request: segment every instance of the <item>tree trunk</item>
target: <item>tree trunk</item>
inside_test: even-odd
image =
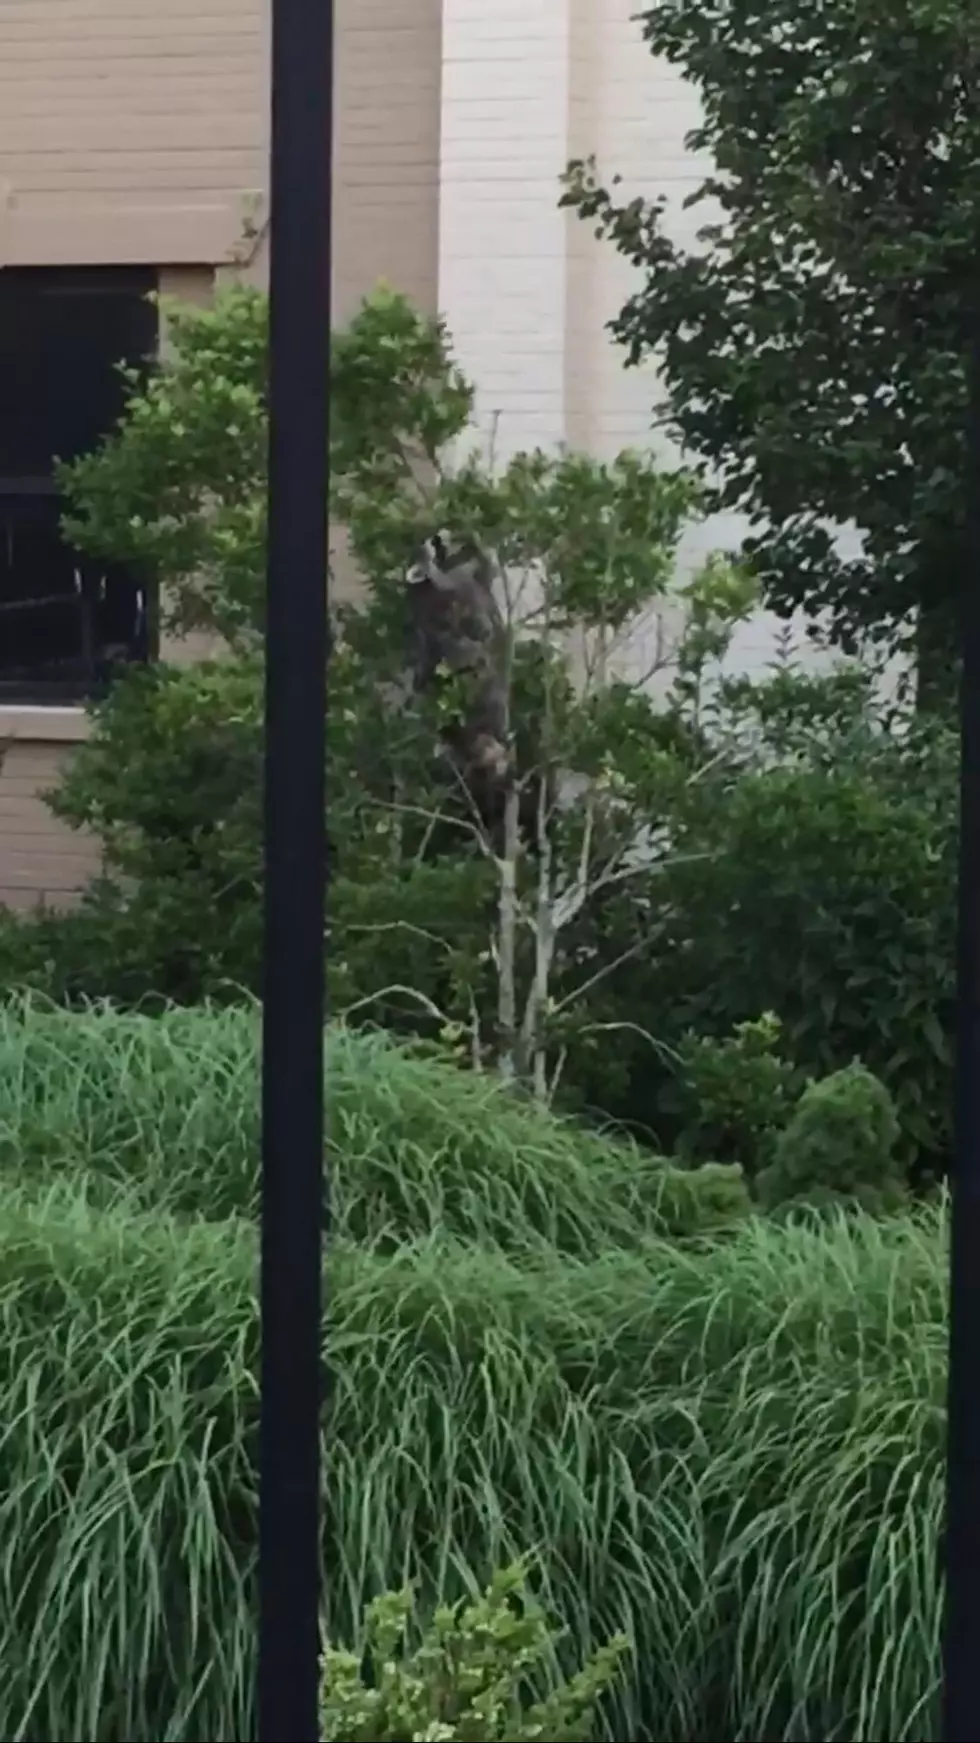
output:
[[[510,783],[505,800],[503,856],[499,862],[498,958],[497,1043],[498,1069],[505,1082],[514,1083],[519,1075],[516,988],[518,903],[517,884],[517,863],[519,848],[519,793],[515,783]]]
[[[552,845],[548,807],[549,781],[542,779],[537,814],[537,846],[538,880],[535,931],[535,958],[534,977],[526,1020],[526,1047],[532,1061],[532,1080],[534,1099],[545,1106],[549,1097],[544,1019],[548,1009],[551,969],[555,944],[553,893]]]

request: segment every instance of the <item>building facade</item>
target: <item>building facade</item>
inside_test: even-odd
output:
[[[59,542],[51,459],[85,450],[110,426],[119,407],[114,362],[147,354],[162,343],[144,296],[149,289],[198,300],[235,277],[263,283],[267,266],[270,0],[3,0],[0,10],[0,738],[0,903],[67,902],[97,868],[96,848],[53,820],[41,796],[86,730],[83,697],[114,648],[139,657],[148,609],[127,577],[94,572]],[[341,322],[381,277],[448,321],[462,367],[478,386],[477,419],[493,424],[498,451],[565,441],[601,453],[649,440],[656,381],[648,371],[625,372],[603,329],[628,288],[621,261],[557,204],[558,178],[569,157],[593,152],[638,192],[668,192],[681,226],[701,221],[680,209],[701,171],[682,143],[697,114],[695,98],[671,70],[652,63],[632,14],[636,0],[337,0],[334,317]],[[771,630],[760,619],[741,654],[752,663],[771,648]],[[192,657],[194,649],[162,646],[163,657]],[[717,527],[697,537],[718,543]]]

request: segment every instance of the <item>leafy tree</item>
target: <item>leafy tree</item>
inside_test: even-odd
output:
[[[228,650],[219,660],[126,674],[93,714],[93,731],[50,800],[60,818],[101,838],[107,873],[70,921],[46,917],[43,929],[17,928],[10,954],[57,993],[189,999],[257,987],[260,959],[262,636],[265,560],[267,301],[260,292],[234,288],[205,309],[168,304],[169,352],[148,380],[131,376],[125,415],[100,448],[62,470],[70,536],[86,549],[144,564],[162,580],[164,622],[176,637],[201,628],[219,635]],[[343,861],[332,887],[330,975],[333,1002],[405,1022],[409,1011],[439,1010],[469,961],[458,947],[479,914],[487,868],[447,861],[423,865],[419,853],[426,826],[386,814],[383,803],[410,787],[422,807],[434,782],[432,747],[438,731],[422,707],[398,711],[387,700],[403,671],[397,604],[381,586],[372,611],[334,614],[339,637],[330,670],[330,829]],[[449,354],[445,329],[383,286],[334,339],[332,446],[336,480],[369,456],[381,492],[386,469],[414,467],[464,426],[472,398]],[[384,969],[401,990],[383,999]]]
[[[701,495],[689,473],[659,471],[648,457],[625,452],[608,465],[579,454],[522,453],[501,469],[477,446],[458,458],[474,395],[453,361],[446,330],[385,289],[367,301],[334,343],[333,506],[367,582],[361,602],[336,612],[328,727],[333,875],[328,962],[334,1009],[432,1032],[476,1067],[492,1064],[545,1100],[556,1091],[570,1050],[587,1042],[591,999],[617,961],[642,954],[659,919],[648,888],[664,843],[637,853],[635,809],[661,816],[692,771],[670,738],[684,709],[695,715],[701,674],[753,601],[744,576],[712,560],[687,588],[688,624],[677,642],[656,641],[650,669],[673,668],[674,712],[662,722],[641,682],[610,681],[619,644],[673,587],[675,546]],[[99,914],[142,942],[153,991],[183,997],[257,981],[259,948],[261,711],[265,485],[264,298],[234,290],[208,310],[170,309],[172,350],[148,383],[135,381],[122,423],[98,451],[64,470],[73,537],[94,551],[148,563],[162,578],[173,632],[206,627],[223,634],[231,655],[185,672],[165,668],[125,681],[95,717],[95,731],[52,801],[61,816],[101,835],[113,894],[102,884]],[[502,816],[481,814],[458,769],[440,753],[466,703],[467,673],[416,692],[407,683],[408,571],[421,544],[440,526],[485,563],[498,597],[501,631],[497,668],[510,770]]]
[[[588,1000],[615,965],[620,953],[584,948],[578,925],[597,902],[630,885],[643,894],[627,901],[630,935],[621,956],[641,954],[660,919],[647,888],[669,843],[638,843],[637,812],[662,814],[691,772],[665,743],[645,680],[662,668],[674,671],[673,714],[694,700],[707,661],[724,650],[735,623],[749,613],[755,596],[742,573],[712,559],[686,588],[687,623],[675,643],[654,645],[649,671],[628,682],[614,677],[617,647],[660,606],[672,585],[679,533],[699,507],[699,491],[688,473],[660,471],[648,456],[624,452],[608,465],[581,454],[522,453],[497,470],[476,450],[460,464],[433,450],[425,480],[407,462],[399,474],[366,445],[339,492],[354,549],[375,577],[395,576],[402,597],[406,558],[421,528],[445,526],[490,564],[500,601],[503,649],[499,672],[511,770],[499,832],[481,815],[453,815],[470,848],[493,868],[496,913],[483,945],[495,979],[495,1011],[489,1024],[476,999],[448,1025],[473,1062],[490,1057],[506,1078],[527,1085],[542,1102],[553,1096],[573,1041],[588,1024]],[[434,693],[444,723],[467,705],[452,683]],[[390,807],[414,815],[421,809],[415,795]],[[530,829],[521,830],[522,800],[530,794]],[[375,583],[379,605],[393,588]]]
[[[161,300],[171,340],[166,358],[146,378],[145,371],[123,370],[128,396],[120,422],[97,449],[60,468],[58,482],[69,504],[64,529],[75,546],[96,556],[144,566],[167,582],[161,601],[161,622],[170,633],[209,630],[236,646],[258,628],[265,541],[267,302],[259,292],[241,286],[224,292],[210,308]]]
[[[618,202],[587,162],[570,165],[565,198],[643,274],[612,326],[633,364],[654,353],[662,366],[670,424],[688,451],[709,470],[715,506],[745,512],[753,525],[747,545],[769,605],[781,613],[827,614],[836,643],[851,651],[869,637],[916,652],[923,702],[948,693],[956,590],[977,583],[965,563],[964,355],[976,299],[980,240],[980,16],[973,0],[656,0],[642,10],[645,41],[698,88],[704,118],[689,140],[714,161],[691,202],[710,205],[699,247],[690,251],[670,239],[663,200]],[[840,555],[829,529],[850,523],[863,535],[860,555]]]
[[[215,633],[235,648],[253,648],[261,642],[265,572],[267,427],[268,305],[266,294],[252,287],[231,287],[206,308],[163,299],[170,340],[167,354],[147,379],[144,371],[122,370],[130,393],[119,423],[96,450],[60,468],[59,482],[69,505],[64,530],[77,547],[100,557],[145,566],[164,582],[161,621],[177,637],[197,629]],[[332,336],[332,472],[338,481],[369,455],[376,479],[427,459],[463,430],[471,410],[472,392],[451,361],[444,325],[419,313],[406,299],[381,286],[349,325]]]

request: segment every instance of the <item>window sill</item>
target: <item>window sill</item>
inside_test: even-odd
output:
[[[0,744],[6,741],[25,741],[33,743],[83,743],[89,736],[90,720],[82,706],[53,706],[14,704],[0,704]]]

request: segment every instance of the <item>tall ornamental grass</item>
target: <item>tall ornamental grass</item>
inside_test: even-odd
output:
[[[391,1187],[365,1195],[362,1231],[346,1224],[327,1265],[324,1559],[331,1635],[353,1642],[368,1599],[411,1576],[428,1599],[474,1590],[522,1550],[536,1557],[542,1599],[570,1627],[570,1663],[623,1627],[633,1643],[627,1678],[602,1715],[610,1739],[920,1741],[935,1736],[939,1617],[937,1551],[942,1498],[945,1260],[943,1210],[883,1225],[860,1219],[784,1229],[744,1215],[713,1241],[664,1240],[653,1216],[616,1246],[617,1205],[591,1248],[583,1233],[550,1241],[546,1210],[561,1187],[555,1159],[570,1133],[542,1122],[524,1154],[467,1133],[454,1078],[343,1036],[334,1068],[355,1131],[376,1131],[382,1182],[426,1104],[432,1137],[458,1120],[470,1196],[447,1230],[417,1211],[428,1182],[440,1206],[462,1190],[463,1164],[450,1137],[393,1218]],[[0,1037],[0,1666],[0,1737],[126,1743],[250,1736],[255,1658],[256,1239],[253,1218],[254,1046],[243,1020],[73,1018],[67,1027],[11,1012]],[[393,1084],[415,1085],[402,1126]],[[10,1122],[33,1143],[17,1152]]]
[[[506,1247],[535,1241],[563,1252],[588,1257],[600,1244],[627,1249],[651,1232],[677,1236],[711,1233],[748,1213],[747,1193],[737,1169],[716,1167],[694,1173],[670,1167],[646,1152],[547,1116],[509,1097],[496,1082],[413,1056],[379,1035],[354,1035],[339,1029],[328,1038],[329,1110],[328,1156],[334,1229],[352,1239],[396,1245],[406,1237],[437,1231]],[[25,1001],[0,1008],[0,1172],[39,1183],[69,1176],[104,1204],[121,1188],[144,1209],[217,1219],[257,1211],[259,1170],[258,1014],[250,1008],[173,1009],[162,1019],[97,1011],[82,1017]]]

